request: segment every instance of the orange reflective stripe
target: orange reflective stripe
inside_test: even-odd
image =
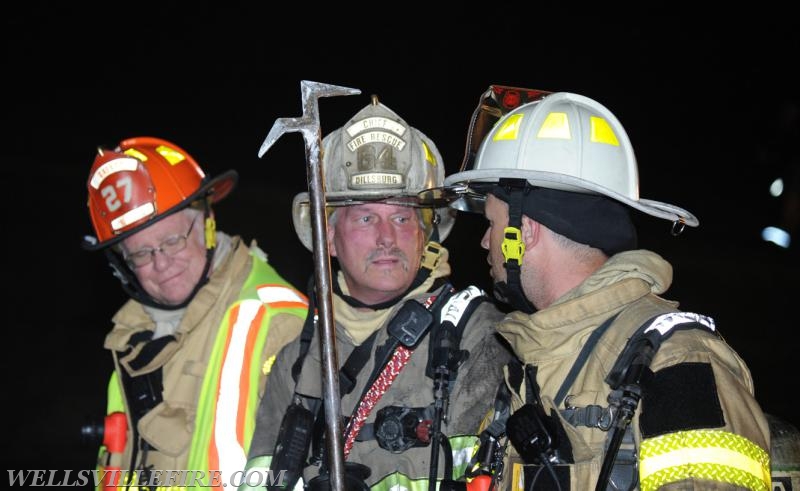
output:
[[[238,404],[236,433],[239,444],[244,448],[245,442],[245,437],[244,433],[247,425],[246,419],[248,414],[248,410],[249,397],[251,386],[251,376],[252,360],[254,356],[260,357],[260,351],[256,354],[256,346],[259,333],[259,329],[254,327],[261,326],[266,310],[262,305],[258,310],[250,325],[252,327],[248,330],[245,346],[244,357],[239,378],[239,399]]]

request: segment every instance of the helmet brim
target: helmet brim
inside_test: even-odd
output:
[[[667,220],[680,222],[693,227],[699,226],[699,220],[690,212],[682,208],[667,203],[646,199],[634,199],[589,181],[573,176],[552,172],[517,169],[476,169],[457,173],[445,178],[445,187],[462,186],[469,187],[470,183],[485,184],[498,181],[498,174],[502,173],[503,178],[510,178],[525,179],[533,186],[566,191],[595,193],[607,196],[633,208],[655,217]],[[454,206],[464,211],[463,202],[456,201]]]

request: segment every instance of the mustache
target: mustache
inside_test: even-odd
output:
[[[394,247],[388,250],[381,248],[375,250],[369,254],[366,258],[368,262],[372,262],[379,259],[383,258],[392,257],[399,259],[403,264],[407,266],[408,260],[407,256],[400,248]]]

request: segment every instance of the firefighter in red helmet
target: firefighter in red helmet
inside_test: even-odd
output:
[[[130,299],[113,317],[114,326],[105,339],[105,348],[111,351],[115,367],[108,389],[108,412],[125,414],[128,426],[123,447],[102,445],[98,466],[134,471],[106,481],[105,485],[159,484],[157,471],[182,469],[205,472],[207,478],[219,477],[222,483],[244,467],[257,407],[274,354],[300,331],[308,300],[271,267],[265,254],[254,241],[247,245],[240,236],[233,236],[216,229],[212,205],[227,196],[236,184],[237,172],[229,171],[210,179],[190,154],[174,143],[150,136],[126,139],[113,149],[99,148],[87,181],[89,213],[96,236],[87,236],[83,245],[90,250],[103,250]]]

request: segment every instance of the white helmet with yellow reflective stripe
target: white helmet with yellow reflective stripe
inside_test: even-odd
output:
[[[323,140],[322,164],[324,172],[326,207],[345,206],[375,201],[421,208],[428,239],[436,229],[439,236],[432,238],[439,243],[446,238],[454,224],[454,213],[443,198],[441,190],[445,172],[443,160],[436,146],[425,134],[409,125],[393,111],[378,101],[373,95],[371,103],[356,114],[342,127],[328,134]],[[307,249],[312,250],[310,219],[309,194],[305,192],[296,195],[293,202],[293,221],[296,233]]]
[[[468,193],[470,188],[485,183],[495,183],[501,178],[526,179],[532,186],[567,191],[601,194],[656,217],[669,220],[681,225],[697,226],[700,222],[692,213],[671,204],[640,198],[639,192],[637,164],[633,149],[625,130],[615,116],[605,107],[592,99],[572,93],[558,92],[521,106],[505,115],[487,135],[479,149],[472,168],[466,168],[446,178],[445,185],[460,187]]]

